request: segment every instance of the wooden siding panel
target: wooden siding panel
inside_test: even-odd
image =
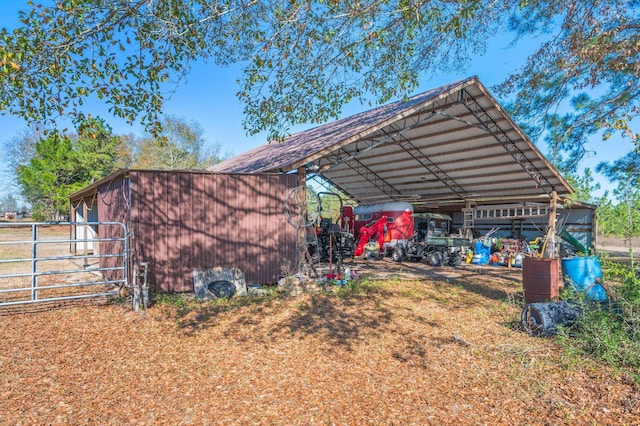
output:
[[[205,205],[203,222],[204,226],[204,239],[203,237],[204,259],[202,265],[212,265],[216,264],[216,258],[218,243],[216,239],[217,213],[219,200],[217,199],[218,187],[220,177],[216,175],[212,175],[210,179],[206,179],[204,201]]]
[[[177,181],[177,190],[179,201],[177,205],[180,220],[179,231],[179,240],[178,245],[180,266],[179,275],[175,277],[176,281],[182,284],[182,291],[188,291],[191,287],[187,285],[192,273],[197,255],[197,251],[194,245],[194,238],[196,231],[194,227],[192,206],[197,200],[197,194],[193,193],[192,174],[188,173],[180,173],[176,175]]]
[[[244,195],[247,209],[245,213],[247,219],[246,224],[247,246],[247,259],[252,268],[250,274],[268,273],[268,269],[264,271],[260,269],[268,268],[268,265],[259,263],[262,251],[275,250],[268,246],[268,239],[265,235],[266,227],[263,217],[261,195],[264,188],[263,182],[258,182],[255,186],[250,183],[251,176],[243,175],[246,180],[247,191]]]
[[[237,178],[237,218],[245,218],[245,220],[238,220],[236,225],[237,227],[237,245],[236,264],[242,269],[245,274],[250,275],[256,274],[258,266],[256,253],[262,243],[260,236],[260,230],[256,223],[256,192],[260,189],[251,184],[256,182],[247,175],[238,175]]]
[[[141,208],[151,209],[153,213],[152,225],[154,230],[155,238],[152,243],[155,247],[154,254],[150,264],[150,268],[153,272],[153,284],[162,289],[167,288],[171,288],[169,276],[165,273],[169,270],[168,233],[168,228],[170,225],[167,213],[168,209],[168,173],[164,172],[157,172],[154,177],[153,181],[154,203],[148,206],[141,206]]]
[[[166,280],[173,283],[175,291],[184,291],[182,283],[176,279],[181,275],[182,269],[182,260],[180,257],[180,243],[179,239],[181,222],[180,221],[180,208],[179,204],[181,187],[178,186],[177,175],[173,172],[167,172],[167,179],[166,183],[167,187],[167,232],[166,236],[167,260],[165,267]]]
[[[195,268],[199,265],[205,264],[205,217],[206,175],[200,174],[194,174],[192,177],[192,197],[191,206],[192,215],[191,219],[192,223],[192,250],[191,267]]]
[[[223,211],[221,217],[221,224],[224,229],[221,234],[225,237],[222,242],[223,246],[228,248],[225,258],[222,263],[223,265],[236,268],[240,260],[239,251],[240,241],[245,236],[240,234],[238,216],[244,213],[242,206],[239,201],[239,193],[240,187],[237,176],[233,175],[226,175],[225,201],[221,205],[227,209]]]
[[[134,262],[145,262],[156,258],[157,245],[153,243],[158,239],[154,205],[156,207],[155,178],[154,174],[131,172],[132,198],[132,229],[134,254],[133,259]],[[151,268],[149,278],[150,282],[155,282],[155,276]]]

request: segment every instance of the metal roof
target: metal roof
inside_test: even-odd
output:
[[[560,196],[572,193],[572,188],[505,112],[475,76],[424,93],[291,135],[281,142],[268,143],[212,167],[210,171],[238,173],[287,172],[306,166],[307,174],[321,177],[360,203],[371,203],[386,200],[400,200],[420,204],[454,203],[470,200],[545,199],[555,191]]]

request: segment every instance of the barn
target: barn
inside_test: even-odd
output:
[[[102,222],[119,222],[127,225],[129,235],[130,265],[148,264],[147,279],[155,292],[186,292],[194,290],[194,270],[216,267],[239,269],[244,275],[246,282],[269,283],[276,282],[290,259],[295,258],[295,228],[287,225],[283,215],[283,202],[286,193],[297,184],[296,176],[281,174],[233,174],[186,171],[121,170],[71,195],[71,221],[99,223],[91,226],[88,234],[106,239],[111,228],[98,224]],[[111,250],[107,241],[94,249],[107,253]],[[76,230],[80,240],[87,231],[81,228]],[[108,258],[102,260],[101,267],[110,267]]]
[[[306,185],[311,180],[339,190],[360,206],[390,201],[411,203],[415,212],[435,212],[450,215],[457,227],[479,234],[495,229],[501,234],[532,238],[547,227],[561,225],[586,247],[595,246],[594,206],[569,202],[573,189],[502,108],[477,77],[470,77],[417,95],[291,135],[281,142],[267,143],[214,166],[207,171],[122,170],[71,195],[72,220],[117,221],[127,224],[130,236],[131,262],[149,264],[149,277],[157,292],[193,292],[193,269],[225,267],[241,269],[248,282],[273,283],[281,276],[283,270],[301,258],[295,243],[305,235],[285,221],[283,209],[286,194],[293,188]]]
[[[498,228],[497,236],[516,235],[532,239],[549,225],[560,226],[575,233],[575,237],[586,247],[595,246],[595,206],[570,202],[573,190],[569,184],[508,115],[480,81],[475,76],[424,92],[406,100],[391,103],[289,136],[283,142],[266,144],[212,167],[212,171],[230,173],[297,173],[301,181],[312,180],[339,190],[360,205],[393,201],[410,202],[416,212],[435,212],[448,214],[454,218],[456,227],[472,231],[477,236]]]

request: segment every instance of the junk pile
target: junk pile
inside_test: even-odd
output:
[[[577,319],[580,314],[580,308],[575,304],[564,302],[547,302],[545,303],[531,303],[526,305],[521,314],[521,322],[524,330],[533,336],[538,337],[546,337],[556,334],[558,326],[569,326]]]
[[[533,336],[542,337],[556,334],[559,326],[569,326],[580,316],[580,309],[578,305],[568,302],[558,301],[560,284],[591,302],[602,303],[608,300],[607,293],[602,283],[603,276],[598,256],[593,255],[589,256],[582,255],[559,258],[556,254],[554,236],[547,233],[547,241],[543,244],[540,257],[534,256],[527,256],[523,258],[522,270],[524,294],[526,304],[521,315],[521,323],[524,330]],[[582,247],[578,252],[582,254],[589,251]]]
[[[470,248],[467,252],[466,262],[471,264],[514,267],[522,268],[523,260],[526,256],[533,256],[537,253],[540,237],[530,242],[524,239],[508,238],[497,238],[491,236],[500,228],[495,228],[490,231],[481,238],[475,241],[473,245],[473,252]]]
[[[313,279],[303,274],[297,274],[284,277],[280,279],[277,285],[277,290],[294,297],[302,295],[307,293],[311,294],[332,289],[343,287],[352,282],[358,281],[361,278],[359,274],[347,267],[342,273],[339,268],[331,269],[317,278]]]

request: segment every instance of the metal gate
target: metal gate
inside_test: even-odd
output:
[[[0,223],[0,306],[104,297],[118,295],[122,288],[129,288],[129,251],[126,225],[116,222],[50,222],[45,223]]]

